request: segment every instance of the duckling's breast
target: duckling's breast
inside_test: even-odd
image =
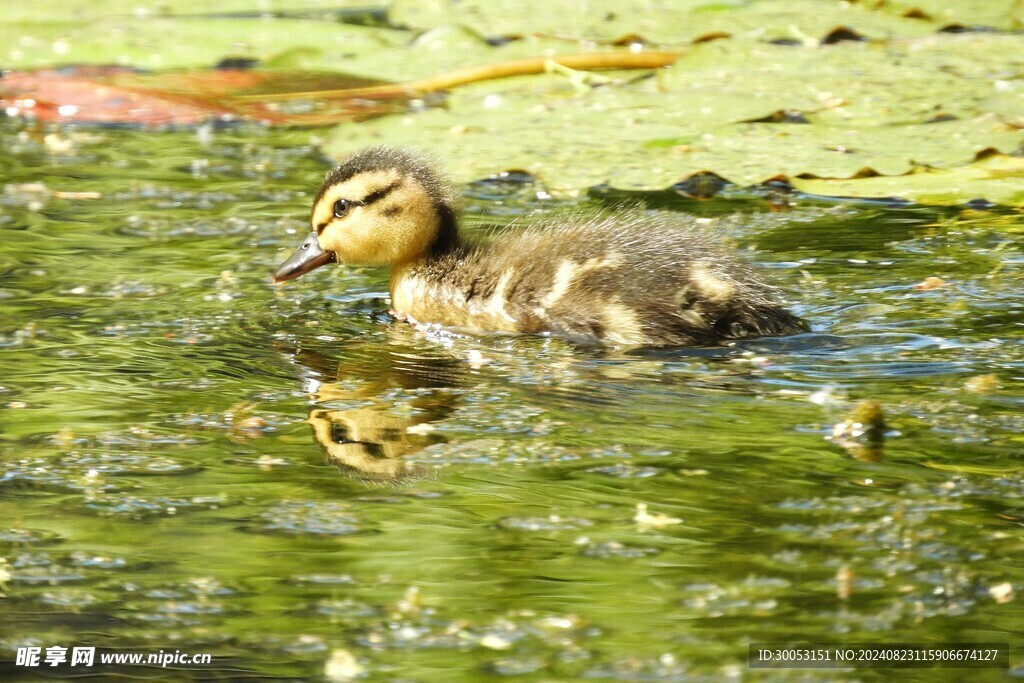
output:
[[[510,312],[510,305],[506,298],[507,289],[515,273],[511,271],[497,277],[491,292],[487,297],[475,297],[471,288],[467,291],[465,279],[456,272],[449,271],[449,278],[440,278],[428,268],[404,268],[393,271],[390,287],[393,311],[399,316],[421,323],[433,323],[474,332],[524,332],[522,324]]]

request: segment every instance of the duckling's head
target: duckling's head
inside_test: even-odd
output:
[[[342,164],[329,172],[314,202],[311,217],[311,233],[288,260],[281,264],[274,276],[276,283],[292,279],[328,263],[335,262],[369,265],[399,265],[442,253],[454,247],[457,241],[455,194],[448,183],[435,172],[428,159],[410,151],[387,146],[373,146],[355,153]]]

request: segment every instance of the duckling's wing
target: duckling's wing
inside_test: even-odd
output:
[[[535,226],[511,238],[494,240],[478,258],[479,283],[503,283],[504,306],[523,332],[549,332],[580,339],[591,339],[625,345],[687,345],[717,343],[725,339],[794,333],[806,329],[800,320],[783,309],[779,290],[729,252],[708,231],[691,222],[637,211],[623,216],[575,216]],[[470,294],[488,297],[494,292],[485,284]]]

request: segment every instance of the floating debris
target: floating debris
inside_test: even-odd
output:
[[[484,647],[493,650],[507,650],[511,648],[513,644],[513,642],[497,634],[489,633],[481,637],[479,641],[479,644]]]
[[[416,615],[420,613],[422,609],[420,590],[418,586],[410,586],[401,600],[395,606],[395,611],[400,615]]]
[[[997,374],[984,374],[974,376],[968,379],[964,385],[965,390],[973,393],[982,394],[991,394],[999,388],[999,382]]]
[[[648,508],[646,503],[638,503],[633,521],[636,522],[639,532],[644,532],[651,529],[660,529],[668,526],[682,523],[682,519],[671,517],[662,513],[649,513]]]
[[[849,600],[852,594],[854,574],[848,565],[842,565],[837,571],[835,579],[837,595],[839,599],[844,601]]]
[[[934,276],[929,276],[912,287],[916,290],[922,290],[926,291],[946,287],[949,283],[941,278]]]
[[[14,577],[10,571],[11,567],[6,558],[0,557],[0,597],[6,597],[6,592],[8,589],[8,582]]]
[[[259,533],[281,534],[295,536],[326,537],[345,536],[364,532],[361,523],[351,512],[350,506],[334,501],[283,501],[259,514],[257,524],[246,528],[247,530]]]
[[[1004,604],[1014,600],[1015,594],[1012,584],[1009,582],[1005,582],[990,587],[988,591],[990,596],[999,604]]]
[[[505,517],[500,519],[497,524],[499,528],[514,531],[536,532],[541,531],[547,532],[579,529],[593,525],[592,521],[580,518],[564,518],[558,515],[551,515],[547,517]]]
[[[358,660],[351,652],[341,649],[335,649],[331,651],[330,657],[326,662],[324,668],[324,676],[328,681],[335,682],[351,681],[361,676],[366,672],[365,667],[360,664]]]
[[[259,469],[265,471],[270,471],[273,467],[286,466],[290,464],[288,461],[282,458],[267,454],[259,455],[254,462]]]
[[[867,462],[879,462],[883,457],[884,434],[886,429],[883,411],[880,402],[873,400],[864,400],[859,402],[844,420],[834,425],[828,438],[851,454],[855,459]]]
[[[577,539],[576,544],[584,546],[580,554],[586,557],[601,559],[633,559],[651,556],[658,554],[660,550],[650,547],[643,547],[627,545],[617,541],[591,542],[588,538]]]

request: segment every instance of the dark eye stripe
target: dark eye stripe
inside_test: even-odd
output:
[[[387,186],[374,191],[368,194],[362,201],[343,199],[337,201],[341,202],[345,202],[348,208],[353,208],[368,205],[379,201],[401,186],[402,181],[398,180]],[[328,223],[317,224],[316,229],[317,235],[321,234],[326,227]],[[337,211],[335,210],[335,216],[337,216]]]
[[[395,181],[395,182],[383,188],[373,191],[364,198],[361,203],[363,205],[368,205],[376,202],[382,199],[395,190],[401,185],[401,181]]]

